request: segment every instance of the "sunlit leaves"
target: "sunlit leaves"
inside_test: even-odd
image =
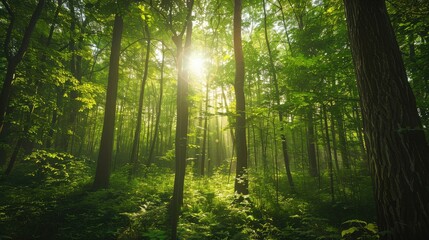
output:
[[[146,22],[149,26],[150,27],[153,23],[154,20],[151,14],[153,14],[143,5],[138,5],[138,8],[141,12],[141,19]]]
[[[85,110],[89,110],[96,106],[98,98],[99,99],[101,99],[105,91],[104,88],[98,85],[88,83],[84,83],[75,87],[75,91],[76,90],[80,93],[76,100],[82,103],[82,104],[79,110],[81,112]]]

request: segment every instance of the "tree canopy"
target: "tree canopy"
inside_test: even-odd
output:
[[[406,239],[427,239],[429,226],[428,149],[429,99],[429,2],[416,0],[343,0],[233,0],[120,0],[0,0],[0,193],[0,239]]]

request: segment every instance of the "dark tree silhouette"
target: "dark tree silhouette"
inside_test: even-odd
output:
[[[429,150],[416,107],[415,97],[409,85],[400,51],[387,12],[384,0],[345,0],[347,23],[360,96],[366,144],[373,179],[375,186],[375,196],[377,211],[377,221],[380,231],[388,231],[380,238],[385,240],[408,239],[427,239],[429,235]]]
[[[6,0],[1,1],[9,14],[10,21],[7,30],[3,46],[4,48],[4,53],[7,59],[7,67],[6,74],[4,80],[2,89],[0,95],[0,135],[4,125],[4,118],[6,114],[7,108],[9,102],[10,94],[12,86],[12,82],[18,65],[22,60],[30,44],[31,36],[41,15],[43,8],[45,4],[45,0],[39,0],[37,5],[26,28],[20,45],[16,53],[14,55],[12,52],[13,47],[11,45],[12,36],[12,32],[16,23],[16,17],[17,17],[10,7]]]
[[[187,14],[185,26],[186,32],[186,36],[184,46],[182,44],[182,39],[185,32],[183,30],[180,35],[174,35],[173,39],[177,49],[177,66],[178,70],[177,99],[177,120],[176,125],[175,148],[176,168],[173,195],[170,206],[171,234],[171,239],[177,239],[177,229],[181,206],[183,205],[184,178],[185,178],[186,163],[188,136],[187,138],[188,130],[188,119],[189,115],[188,102],[188,87],[189,67],[186,61],[190,54],[192,31],[192,19],[191,19],[194,0],[186,0]]]
[[[114,138],[114,130],[116,110],[116,104],[119,75],[119,65],[121,42],[123,27],[123,18],[118,14],[116,14],[114,22],[110,59],[108,82],[105,107],[104,122],[98,159],[97,164],[95,179],[92,187],[96,190],[102,188],[107,188],[109,184],[110,172],[110,167],[112,160],[112,153]]]

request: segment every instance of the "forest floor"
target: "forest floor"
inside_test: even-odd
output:
[[[335,192],[335,198],[332,202],[327,176],[314,179],[297,174],[293,175],[297,189],[293,193],[286,184],[286,178],[280,175],[277,180],[255,172],[249,172],[250,184],[250,196],[242,204],[234,204],[233,177],[220,173],[215,173],[209,177],[196,177],[188,171],[185,183],[184,203],[179,224],[179,239],[293,239],[305,240],[324,239],[354,239],[350,233],[360,235],[370,233],[375,214],[370,180],[368,176],[355,177],[349,180],[344,179]],[[168,204],[172,193],[174,176],[171,170],[152,166],[143,170],[140,176],[128,181],[128,168],[116,170],[112,175],[109,189],[95,191],[91,191],[92,171],[81,170],[67,176],[57,171],[41,176],[27,167],[19,167],[10,177],[1,179],[0,184],[0,239],[165,239],[167,235]]]

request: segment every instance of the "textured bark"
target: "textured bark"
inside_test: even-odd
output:
[[[111,49],[107,91],[103,128],[96,171],[95,178],[93,185],[94,190],[109,187],[110,170],[112,159],[112,153],[114,138],[114,132],[116,109],[117,92],[119,76],[119,65],[121,42],[123,27],[123,20],[121,16],[117,14],[115,18],[112,37],[112,45]]]
[[[235,82],[234,87],[236,99],[236,127],[235,125],[237,160],[235,185],[234,188],[236,193],[240,195],[248,195],[247,159],[246,127],[245,104],[244,88],[245,72],[244,59],[242,47],[241,27],[242,17],[242,0],[235,0],[234,3],[233,31],[235,66]]]
[[[380,239],[426,239],[429,235],[429,172],[429,150],[417,111],[415,99],[408,82],[404,66],[396,39],[388,17],[385,2],[381,0],[345,0],[347,22],[360,95],[366,145],[375,188],[375,197],[377,209],[377,222],[380,230],[389,232]]]

